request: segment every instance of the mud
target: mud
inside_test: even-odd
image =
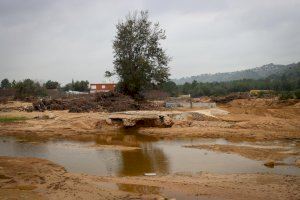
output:
[[[0,157],[0,173],[4,178],[0,179],[0,197],[5,195],[6,197],[13,196],[20,200],[25,195],[27,199],[33,198],[42,199],[119,199],[144,198],[148,198],[147,196],[132,194],[116,190],[105,189],[101,184],[101,181],[95,181],[84,175],[70,174],[62,167],[46,160],[31,158],[20,158]],[[12,189],[14,194],[8,193]]]
[[[62,167],[46,160],[33,158],[22,158],[0,157],[0,172],[2,177],[0,180],[0,196],[13,196],[19,199],[25,196],[28,199],[32,198],[41,199],[139,199],[159,199],[170,198],[183,199],[288,199],[295,200],[300,198],[300,180],[298,176],[287,176],[263,174],[239,174],[221,175],[204,173],[196,175],[183,174],[149,177],[142,176],[124,177],[103,177],[80,174],[69,173]]]
[[[270,148],[261,146],[257,147],[250,146],[228,145],[212,144],[214,145],[195,145],[185,146],[191,148],[196,148],[215,151],[217,152],[237,154],[250,159],[257,160],[268,161],[273,160],[274,162],[278,161],[282,161],[287,158],[293,156],[300,156],[300,149],[295,148],[281,147],[274,147]],[[278,163],[273,163],[276,164],[287,164],[282,162],[276,162]],[[296,163],[295,162],[290,165],[296,165]]]

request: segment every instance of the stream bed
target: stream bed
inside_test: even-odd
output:
[[[0,156],[33,157],[48,159],[64,167],[70,172],[81,173],[104,176],[130,176],[143,175],[146,173],[167,174],[182,173],[199,173],[203,172],[227,174],[232,173],[271,173],[289,175],[300,175],[300,168],[292,165],[280,165],[273,168],[269,168],[263,165],[264,162],[250,159],[237,154],[231,154],[200,149],[183,147],[187,145],[212,144],[224,144],[260,147],[260,146],[272,148],[278,144],[291,149],[300,147],[292,142],[287,142],[283,144],[277,141],[269,143],[232,142],[222,139],[193,139],[171,140],[157,140],[133,134],[117,134],[108,136],[100,136],[91,141],[49,140],[51,141],[41,142],[30,139],[26,141],[11,137],[0,137]],[[95,145],[122,145],[140,147],[140,149],[134,150],[122,151],[114,149],[104,149],[94,148]],[[292,163],[300,157],[295,156],[285,159],[285,163]]]

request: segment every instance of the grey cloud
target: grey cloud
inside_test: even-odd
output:
[[[33,78],[46,80],[51,79],[65,83],[73,79],[86,79],[92,82],[104,81],[104,71],[112,66],[112,42],[115,32],[115,24],[130,11],[148,9],[152,20],[157,21],[166,29],[167,39],[163,43],[169,54],[174,58],[170,64],[172,76],[177,77],[195,75],[202,73],[237,70],[250,67],[254,67],[271,62],[284,64],[299,61],[300,50],[300,2],[295,0],[259,0],[245,1],[227,0],[221,1],[217,0],[161,1],[142,1],[136,0],[132,1],[116,0],[111,1],[57,0],[1,0],[0,5],[0,79],[7,77],[13,79]]]

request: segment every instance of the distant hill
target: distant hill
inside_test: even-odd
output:
[[[195,79],[198,82],[223,82],[235,80],[248,79],[253,79],[255,80],[265,78],[270,76],[271,75],[279,75],[283,73],[287,70],[294,68],[299,63],[294,63],[287,65],[278,65],[271,63],[270,64],[264,65],[263,66],[250,69],[232,72],[219,73],[211,74],[203,74],[195,76],[181,78],[179,79],[175,79],[171,80],[173,81],[177,84],[183,84],[186,82],[192,83]]]

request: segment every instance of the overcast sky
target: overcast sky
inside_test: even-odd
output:
[[[205,73],[225,72],[255,67],[270,63],[287,64],[300,61],[300,0],[161,0],[105,0],[0,0],[0,79],[6,78],[19,80],[26,78],[31,78],[37,80],[55,80],[64,83],[74,80],[88,80],[92,82],[98,82],[105,81],[103,72],[112,68],[112,42],[116,30],[114,25],[130,11],[145,9],[149,10],[151,20],[160,22],[161,26],[166,30],[167,38],[163,45],[172,59],[169,65],[171,70],[172,78],[177,78]]]

